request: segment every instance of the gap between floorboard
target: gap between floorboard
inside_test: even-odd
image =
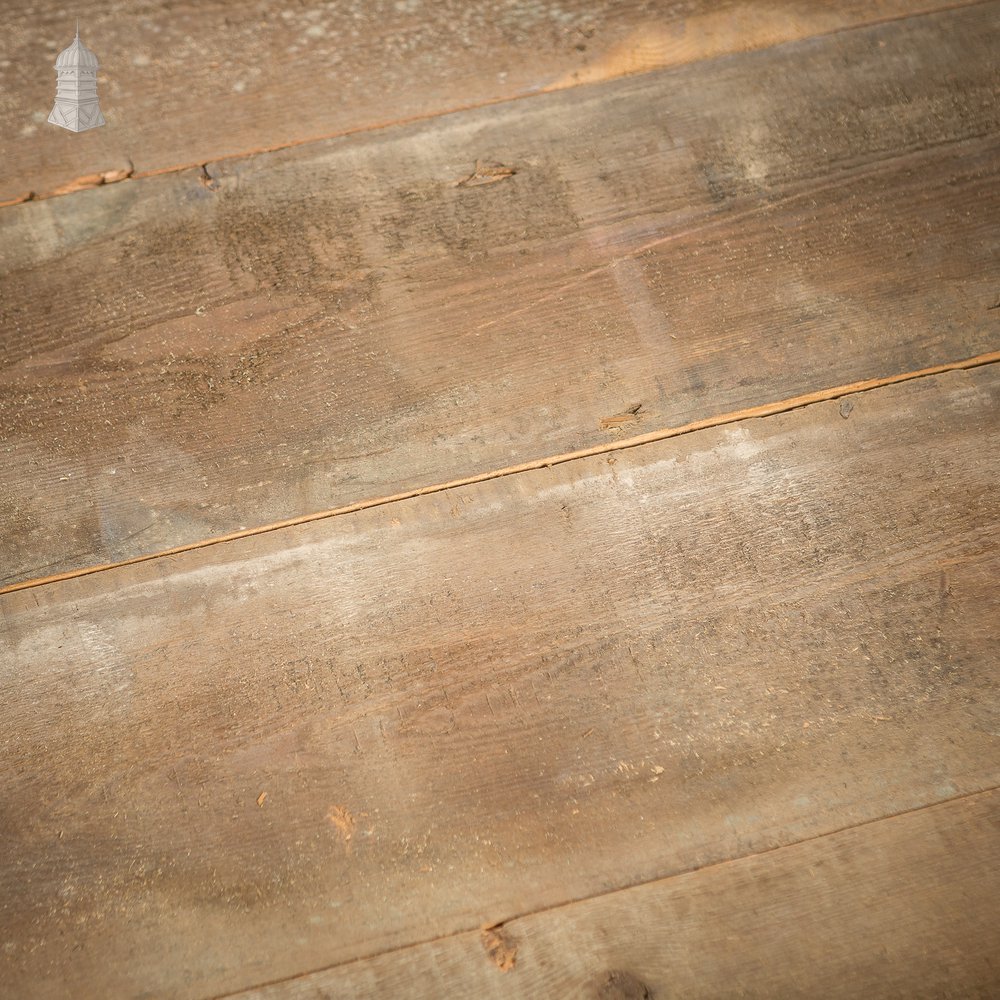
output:
[[[850,395],[874,390],[951,372],[968,370],[1000,362],[1000,350],[969,358],[885,377],[863,380],[697,420],[674,428],[667,428],[624,439],[530,461],[404,492],[356,502],[351,504],[209,538],[115,562],[90,566],[50,576],[26,580],[0,588],[0,595],[64,581],[292,527],[522,473],[534,471],[577,460],[612,453],[750,419],[766,418]]]

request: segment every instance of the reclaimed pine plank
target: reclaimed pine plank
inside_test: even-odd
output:
[[[0,211],[0,544],[5,555],[0,585],[129,557],[466,476],[866,378],[889,376],[997,349],[995,218],[999,215],[997,65],[991,41],[1000,26],[1000,5],[989,4],[437,120],[211,167],[212,180],[192,171]],[[469,185],[476,161],[507,164],[517,172]]]
[[[274,5],[258,0],[239,4],[226,0],[78,3],[72,8],[46,0],[38,4],[0,4],[4,27],[0,50],[0,202],[78,188],[123,176],[202,163],[222,157],[459,109],[767,45],[949,6],[918,0],[884,0],[827,5],[803,0],[783,0],[763,6],[742,0],[664,5],[644,0],[525,2],[374,0]],[[108,127],[73,136],[45,123],[54,98],[54,57],[70,41],[79,15],[84,39],[102,61],[98,85]]]
[[[794,998],[992,998],[1000,983],[1000,792],[993,790],[774,851],[524,917],[489,932],[473,931],[241,994],[240,1000],[330,1000],[334,998],[462,996],[488,998],[587,997],[597,1000],[643,1000],[650,997],[719,998],[773,997]],[[497,938],[503,943],[499,959],[514,964],[504,971],[485,949]]]
[[[0,596],[0,804],[0,934],[5,986],[19,996],[215,996],[762,851],[998,785],[997,755],[1000,534],[1000,365],[909,382],[733,425]]]

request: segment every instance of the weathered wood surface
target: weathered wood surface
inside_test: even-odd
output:
[[[120,559],[506,466],[864,378],[891,375],[997,349],[996,220],[1000,210],[996,38],[1000,5],[990,4],[574,91],[211,167],[213,181],[191,172],[118,185],[0,211],[0,540],[5,556],[0,585]],[[517,172],[490,183],[461,185],[478,160],[507,164]]]
[[[0,596],[0,838],[0,935],[5,987],[19,997],[164,995],[198,998],[260,984],[791,843],[1000,784],[996,651],[1000,642],[1000,366],[918,380],[773,416],[112,570]]]
[[[900,998],[995,998],[1000,989],[1000,795],[994,790],[760,855],[518,919],[498,930],[510,968],[503,972],[486,951],[483,932],[469,932],[243,994],[240,1000],[319,1000],[364,997],[586,998],[591,1000],[643,1000],[647,998]]]
[[[524,0],[437,0],[433,3],[391,0],[282,4],[225,0],[77,2],[72,10],[48,0],[35,4],[0,3],[4,31],[0,46],[0,202],[98,183],[100,179],[203,163],[220,157],[443,112],[761,46],[947,6],[918,0],[859,0],[833,5],[803,0],[784,0],[764,6],[743,0],[662,5],[651,0],[547,0],[541,3]],[[56,54],[72,40],[75,16],[81,19],[83,39],[100,58],[99,92],[108,126],[74,136],[46,123],[54,95]]]

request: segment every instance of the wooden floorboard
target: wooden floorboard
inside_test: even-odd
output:
[[[0,55],[0,204],[30,195],[44,196],[138,173],[200,163],[226,156],[522,96],[904,16],[951,5],[907,0],[826,4],[796,0],[761,5],[744,0],[663,5],[647,0],[618,0],[543,2],[469,0],[427,3],[389,0],[274,5],[263,2],[147,2],[80,0],[71,10],[47,0],[34,4],[2,3],[4,39]],[[45,122],[54,100],[56,54],[72,40],[77,15],[84,40],[100,57],[99,91],[107,127],[74,136]]]
[[[0,536],[5,554],[0,585],[121,559],[603,443],[859,380],[895,375],[992,351],[997,347],[994,217],[998,214],[997,4],[985,4],[690,66],[224,164],[18,206],[0,211]],[[485,174],[494,161],[516,172]]]
[[[646,998],[887,998],[993,998],[1000,989],[1000,793],[993,790],[778,850],[522,918],[490,931],[473,931],[242,994],[241,1000],[310,1000],[363,997],[594,998],[598,1000],[642,1000]]]
[[[6,988],[23,997],[160,995],[202,997],[231,992],[753,854],[997,786],[1000,531],[1000,368],[994,365],[917,380],[776,415],[0,597],[1,804],[0,925]],[[912,897],[931,909],[955,867],[944,827],[921,848],[944,867],[922,871],[927,894]],[[971,940],[965,953],[950,952],[943,937],[941,956],[970,957],[963,982],[983,981],[990,941]],[[917,946],[936,916],[927,912],[886,940]],[[635,975],[660,976],[664,966],[642,965],[639,936],[620,958]],[[829,849],[865,899],[869,867]],[[755,918],[791,924],[803,892],[800,868],[785,911]],[[984,833],[953,841],[996,866]],[[881,868],[876,883],[899,887],[902,869]],[[974,894],[963,927],[979,926]],[[751,919],[734,911],[737,932]],[[841,939],[863,938],[861,923]]]

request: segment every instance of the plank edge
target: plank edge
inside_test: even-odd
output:
[[[217,995],[213,1000],[240,1000],[254,995],[263,990],[281,987],[388,956],[403,955],[439,942],[454,940],[468,935],[496,931],[518,921],[580,906],[595,900],[604,899],[646,888],[661,887],[672,881],[699,873],[747,863],[759,858],[781,855],[830,838],[934,811],[950,809],[960,803],[984,799],[1000,792],[1000,785],[995,785],[840,827],[767,849],[739,855],[598,893],[519,913],[475,927],[470,927],[399,946],[385,949],[293,975],[259,983],[234,992]]]
[[[53,575],[20,581],[0,587],[0,596],[121,568],[352,513],[580,460],[618,452],[748,420],[766,418],[852,395],[872,391],[957,371],[965,371],[1000,363],[1000,350],[925,368],[848,383],[705,418],[672,428],[666,428],[569,452],[549,456],[440,483],[431,484],[394,494],[358,501],[354,503],[212,537],[110,563],[95,564]]]

